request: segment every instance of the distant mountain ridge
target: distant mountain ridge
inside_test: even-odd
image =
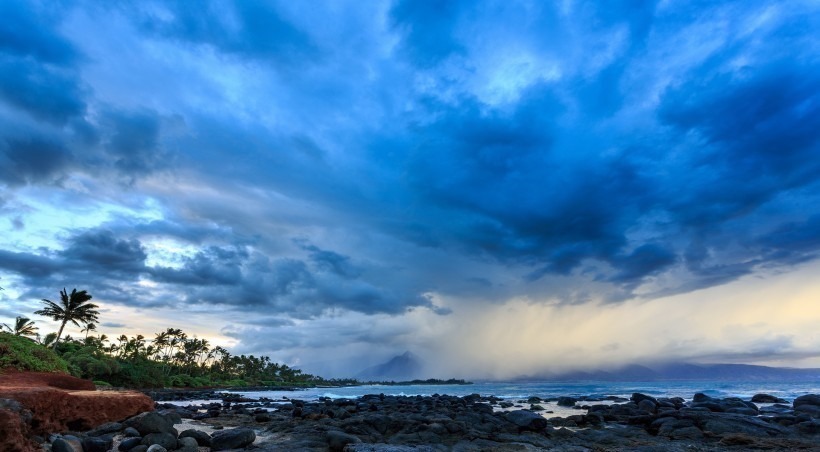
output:
[[[423,364],[417,356],[408,351],[403,354],[395,356],[384,363],[366,368],[356,376],[357,379],[385,381],[394,380],[410,380],[420,378],[423,368]]]
[[[783,368],[742,364],[704,364],[682,363],[659,363],[646,365],[632,364],[616,369],[608,370],[579,371],[519,377],[515,380],[565,381],[576,380],[605,381],[652,381],[675,380],[729,380],[744,379],[752,381],[783,380],[801,380],[809,378],[816,378],[820,381],[820,369],[816,368],[809,369]]]

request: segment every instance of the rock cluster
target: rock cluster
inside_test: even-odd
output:
[[[52,452],[106,452],[111,450],[121,452],[165,452],[169,451],[188,452],[197,452],[203,447],[213,451],[220,451],[242,449],[252,444],[256,438],[256,433],[251,428],[237,428],[218,432],[212,435],[200,430],[190,429],[178,432],[174,425],[181,422],[181,416],[174,410],[164,410],[146,412],[130,418],[121,423],[113,422],[104,424],[92,430],[81,433],[76,432],[52,435],[49,439]]]
[[[637,393],[628,400],[611,398],[625,403],[581,405],[577,416],[547,418],[527,409],[500,410],[508,402],[495,398],[476,395],[460,397],[442,395],[406,397],[383,395],[370,395],[355,399],[325,399],[315,402],[292,400],[275,402],[237,403],[224,402],[175,409],[180,416],[195,418],[216,427],[253,427],[266,438],[253,445],[255,450],[354,451],[377,451],[584,450],[617,450],[643,448],[650,450],[690,450],[696,443],[699,450],[714,450],[760,448],[771,450],[810,450],[820,442],[818,419],[810,414],[820,405],[816,395],[797,398],[792,406],[778,405],[762,408],[749,401],[734,398],[716,399],[698,393],[689,403],[681,398],[657,398]],[[532,398],[525,401],[531,404],[544,400]],[[162,408],[173,409],[172,405],[162,404]]]

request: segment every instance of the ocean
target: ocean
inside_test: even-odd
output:
[[[690,401],[694,394],[700,392],[713,397],[739,397],[747,400],[757,393],[765,393],[791,401],[798,396],[811,393],[820,394],[820,381],[732,381],[728,380],[710,381],[698,380],[694,381],[674,380],[675,381],[627,382],[581,381],[577,382],[479,382],[469,385],[401,385],[397,386],[371,385],[348,387],[314,388],[292,391],[228,391],[252,398],[266,397],[272,399],[297,399],[310,401],[325,397],[333,399],[342,398],[355,398],[368,394],[378,394],[411,396],[432,394],[462,396],[476,393],[485,396],[494,396],[505,399],[516,400],[535,396],[544,399],[562,396],[602,398],[608,396],[630,397],[632,393],[638,392],[657,397],[681,397]]]

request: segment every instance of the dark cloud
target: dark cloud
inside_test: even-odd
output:
[[[79,58],[79,53],[69,40],[55,32],[58,15],[54,12],[61,9],[61,5],[51,4],[46,7],[23,1],[11,0],[0,3],[0,17],[5,18],[0,25],[0,52],[23,57],[29,56],[44,62],[57,65],[68,65],[74,63]]]
[[[109,274],[120,273],[127,275],[131,278],[145,270],[146,253],[141,243],[136,239],[123,239],[115,236],[111,231],[103,229],[83,232],[70,238],[65,249],[60,252],[60,256],[70,265],[83,271],[94,272],[102,271]]]
[[[114,166],[125,173],[135,175],[146,173],[165,163],[162,158],[167,158],[160,149],[159,140],[161,125],[159,116],[154,112],[149,110],[132,112],[114,110],[104,115],[101,126],[101,132],[104,136],[104,146],[107,152],[112,158]]]
[[[10,138],[0,141],[0,180],[10,185],[23,185],[29,183],[47,183],[66,176],[68,168],[73,160],[72,153],[59,142],[42,137],[34,136]]]
[[[614,259],[615,266],[618,272],[609,279],[616,282],[631,283],[636,282],[649,275],[655,275],[665,270],[672,265],[676,263],[677,258],[674,252],[667,248],[657,244],[650,243],[642,245],[627,255],[622,256]]]
[[[400,0],[394,4],[390,12],[390,16],[393,27],[403,35],[402,47],[408,54],[414,63],[423,67],[429,67],[439,63],[451,55],[463,52],[465,48],[459,43],[455,30],[461,7],[460,2],[454,1],[422,0],[418,1],[408,0]]]
[[[28,277],[34,278],[47,277],[58,271],[62,268],[59,263],[48,257],[32,253],[18,252],[13,252],[5,250],[0,250],[0,268]]]
[[[86,106],[79,80],[73,74],[62,69],[46,66],[29,59],[14,59],[4,58],[0,54],[0,98],[6,102],[28,113],[36,119],[59,125],[64,125],[72,118],[80,116],[85,112]]]
[[[123,328],[127,326],[128,325],[120,323],[112,322],[102,322],[100,325],[104,327],[111,328]]]
[[[242,264],[248,257],[248,253],[241,249],[214,247],[210,247],[189,258],[183,258],[181,268],[154,267],[149,270],[154,280],[161,282],[186,285],[198,285],[202,286],[217,285],[238,285],[242,279]]]
[[[146,31],[197,44],[210,45],[222,52],[250,58],[285,64],[302,63],[309,59],[321,55],[306,32],[296,26],[281,12],[275,3],[252,0],[233,4],[228,4],[216,1],[202,2],[195,4],[184,2],[163,3],[173,17],[168,20],[162,20],[158,17],[150,16],[142,24]]]

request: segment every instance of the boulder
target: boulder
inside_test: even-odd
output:
[[[149,446],[154,445],[159,445],[168,450],[172,450],[176,448],[178,443],[177,438],[175,435],[168,433],[151,433],[142,438],[141,444]]]
[[[107,452],[111,449],[113,442],[112,438],[110,436],[105,438],[101,437],[85,437],[82,441],[84,452]]]
[[[342,452],[348,444],[358,444],[362,442],[358,437],[339,431],[332,430],[327,432],[327,441],[330,451],[335,452]]]
[[[166,418],[171,424],[171,425],[178,424],[182,422],[182,418],[177,410],[169,409],[165,409],[167,410],[162,410],[157,413]]]
[[[571,397],[567,397],[563,396],[557,399],[557,403],[559,406],[572,407],[577,403],[577,399]]]
[[[524,410],[516,410],[508,413],[505,416],[508,421],[516,425],[520,430],[537,431],[541,431],[545,429],[547,425],[547,421],[544,417],[530,411]]]
[[[128,438],[133,437],[139,437],[141,436],[139,432],[139,431],[132,427],[126,427],[123,431],[123,435]]]
[[[642,400],[650,400],[654,405],[658,405],[658,401],[656,398],[640,393],[633,393],[630,399],[631,400],[635,403],[639,405]]]
[[[193,429],[189,429],[184,431],[179,434],[179,439],[188,438],[192,438],[196,441],[199,446],[206,447],[210,447],[212,443],[211,436],[207,433],[203,431]]]
[[[142,438],[140,437],[129,437],[131,438],[126,438],[121,441],[117,449],[121,452],[128,452],[141,444]]]
[[[179,439],[178,444],[177,452],[198,452],[199,446],[195,439],[190,437]]]
[[[123,424],[116,422],[109,422],[98,426],[91,430],[85,433],[87,436],[91,436],[95,437],[105,435],[105,434],[116,433],[123,429]]]
[[[234,428],[236,429],[225,430],[214,434],[211,439],[212,440],[211,449],[213,452],[226,450],[243,448],[253,443],[256,438],[255,432],[253,430],[246,428]]]
[[[79,438],[68,435],[64,435],[66,436],[56,438],[51,444],[51,448],[52,452],[83,452],[83,448],[82,443]]]
[[[173,423],[171,422],[165,417],[154,411],[149,411],[127,419],[123,424],[127,427],[134,427],[142,436],[154,433],[170,433],[176,435],[176,431],[173,427]]]
[[[809,394],[797,397],[793,402],[793,405],[795,409],[800,406],[807,405],[811,405],[820,407],[820,395],[816,394]]]
[[[638,405],[638,409],[639,409],[648,413],[655,413],[657,410],[657,404],[650,398],[639,400]]]
[[[149,446],[146,450],[146,452],[168,452],[168,450],[160,445],[156,444]]]
[[[744,415],[724,413],[690,412],[686,414],[687,418],[693,419],[698,426],[705,432],[709,432],[716,435],[723,435],[737,433],[742,433],[751,436],[759,436],[764,437],[777,436],[788,434],[788,430],[780,425],[768,423],[761,419]]]
[[[788,403],[787,401],[781,398],[768,394],[763,393],[759,393],[754,395],[751,400],[751,402],[756,403]]]

